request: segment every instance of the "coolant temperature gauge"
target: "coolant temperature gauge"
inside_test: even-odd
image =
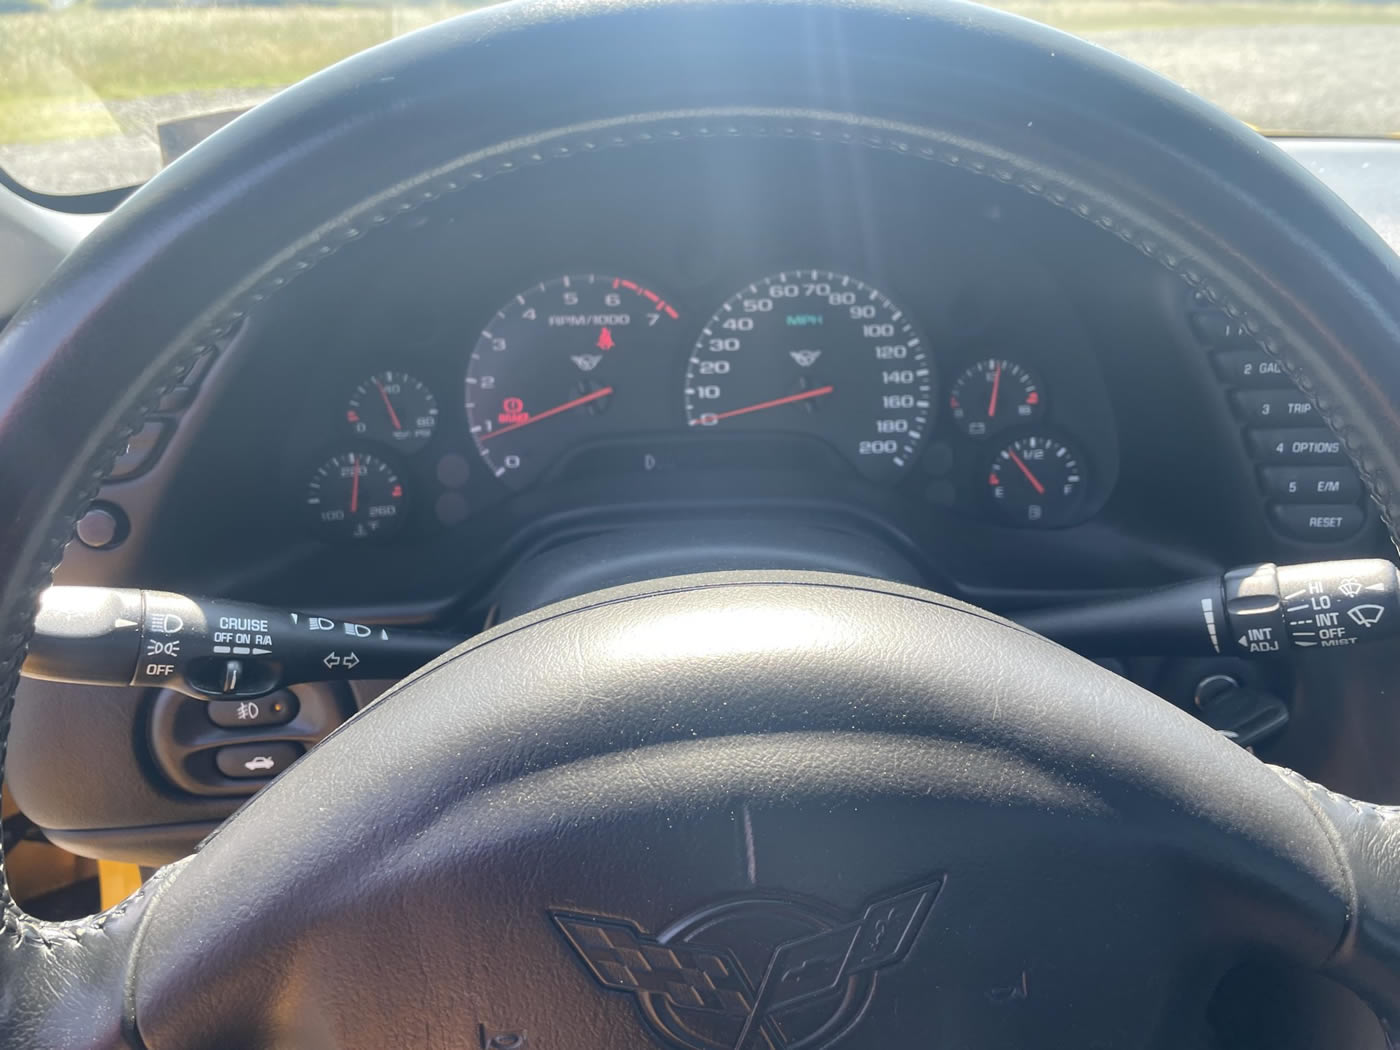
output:
[[[403,523],[404,487],[394,469],[384,460],[374,455],[361,452],[348,452],[333,457],[316,470],[307,486],[305,503],[318,530],[329,538],[356,540],[387,536],[398,530]]]

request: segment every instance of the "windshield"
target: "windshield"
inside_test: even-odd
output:
[[[359,50],[482,4],[399,6],[258,3],[244,6],[106,6],[75,0],[0,0],[0,169],[35,191],[56,194],[81,194],[138,184],[233,116],[299,79]],[[1319,4],[1281,0],[1258,3],[1218,3],[1211,0],[1018,0],[997,5],[1074,33],[1155,69],[1267,133],[1385,136],[1400,130],[1400,3],[1340,0]]]

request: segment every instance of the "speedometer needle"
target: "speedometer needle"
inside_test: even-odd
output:
[[[830,385],[829,385],[719,413],[706,413],[689,421],[689,425],[707,424],[727,418],[822,396],[832,393],[835,388]]]
[[[1037,494],[1042,495],[1046,492],[1044,485],[1037,479],[1018,454],[1013,450],[1007,449],[1008,453],[1015,464],[1034,488]]]
[[[1002,371],[1002,367],[999,362],[995,367],[993,381],[988,410],[988,419],[995,418],[999,392],[999,388]]]
[[[479,436],[478,441],[487,441],[520,428],[610,395],[614,392],[612,386],[607,386],[580,397],[533,415],[521,422],[512,424]]]

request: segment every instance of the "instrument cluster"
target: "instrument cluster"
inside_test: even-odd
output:
[[[1020,348],[992,330],[953,340],[910,303],[853,274],[825,269],[776,270],[742,286],[706,315],[695,315],[675,297],[622,274],[572,273],[545,279],[510,296],[476,332],[441,341],[435,355],[459,362],[453,387],[442,384],[442,360],[436,366],[438,387],[390,354],[346,384],[341,441],[311,468],[301,493],[310,527],[330,540],[387,539],[400,531],[416,504],[406,491],[404,461],[432,455],[443,430],[459,432],[471,445],[438,456],[433,473],[451,490],[481,469],[507,494],[529,491],[571,477],[715,468],[738,470],[776,458],[795,470],[832,471],[887,488],[915,487],[931,502],[1021,528],[1073,525],[1087,516],[1094,460],[1065,421],[1041,362],[1026,364]],[[435,518],[450,526],[472,511],[462,493],[444,492],[436,499]]]

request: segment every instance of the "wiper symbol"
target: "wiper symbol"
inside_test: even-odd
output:
[[[1381,619],[1386,611],[1384,606],[1376,604],[1364,604],[1349,609],[1347,614],[1358,626],[1370,628],[1376,625]]]

